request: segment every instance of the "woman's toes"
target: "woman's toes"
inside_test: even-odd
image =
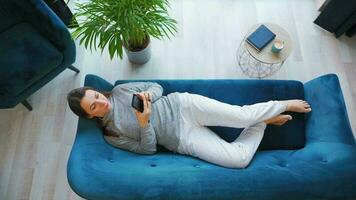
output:
[[[309,103],[305,101],[301,102],[305,105],[309,105]]]

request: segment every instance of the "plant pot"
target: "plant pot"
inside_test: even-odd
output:
[[[136,64],[144,64],[149,61],[150,57],[151,59],[151,54],[150,41],[147,46],[143,49],[142,50],[134,51],[128,50],[124,45],[124,49],[127,55],[130,62]]]

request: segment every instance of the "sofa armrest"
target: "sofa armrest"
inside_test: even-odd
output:
[[[99,91],[103,91],[110,92],[114,87],[115,86],[102,78],[96,75],[92,74],[87,74],[85,77],[84,86],[88,86],[93,88]]]
[[[76,53],[75,48],[75,44],[67,27],[57,15],[47,5],[43,0],[28,0],[18,2],[18,7],[21,8],[22,17],[29,23],[33,25],[36,29],[38,31],[56,47],[60,51],[63,53],[63,65],[68,65],[72,64],[75,60],[75,55]]]
[[[307,143],[318,142],[335,142],[354,145],[355,143],[346,108],[343,95],[338,78],[336,74],[328,74],[314,79],[305,83],[304,86],[305,99],[308,101],[312,108],[312,112],[306,115],[306,131]]]

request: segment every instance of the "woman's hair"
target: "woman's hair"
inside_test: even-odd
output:
[[[73,113],[74,113],[80,117],[89,119],[89,114],[82,108],[80,103],[81,103],[82,98],[84,97],[87,90],[92,90],[96,91],[94,88],[90,87],[82,87],[74,89],[67,94],[67,99],[69,106]],[[97,91],[100,92],[101,93],[108,98],[112,93],[113,92],[102,91]],[[101,125],[102,125],[101,121],[102,122],[100,118],[96,117],[92,118],[96,121]]]

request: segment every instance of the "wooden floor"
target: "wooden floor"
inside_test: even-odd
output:
[[[96,52],[91,53],[77,44],[77,59],[74,65],[82,71],[77,75],[68,69],[29,98],[34,110],[30,113],[21,104],[13,109],[0,110],[0,199],[4,200],[21,199],[45,200],[54,199],[62,200],[71,199],[82,199],[70,190],[66,177],[66,165],[75,136],[77,121],[77,117],[72,114],[65,100],[66,94],[69,90],[83,85],[84,76],[89,73],[96,74],[112,82],[118,79],[198,79],[217,78],[248,79],[237,66],[235,55],[239,43],[248,29],[253,25],[260,22],[270,22],[278,24],[285,28],[290,34],[294,43],[294,48],[292,54],[281,69],[276,74],[266,79],[291,79],[305,82],[318,76],[329,73],[336,73],[340,79],[353,129],[356,133],[356,37],[351,39],[344,36],[337,39],[312,23],[318,14],[317,10],[321,0],[171,0],[171,16],[179,22],[179,33],[170,40],[152,40],[152,59],[144,66],[133,66],[126,59],[122,60],[115,59],[110,62],[107,51],[102,55]],[[73,9],[75,0],[69,3]]]

